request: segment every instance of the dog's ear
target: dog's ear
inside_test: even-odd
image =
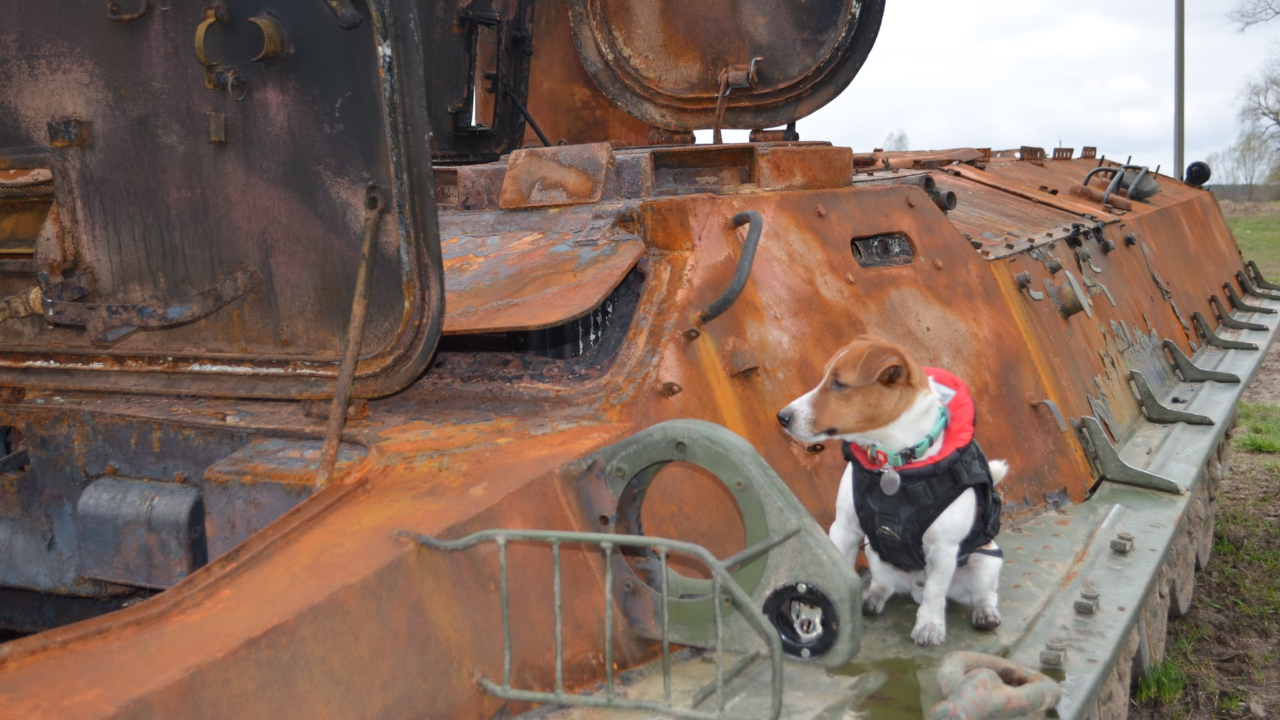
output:
[[[866,354],[859,365],[854,386],[862,386],[877,382],[890,386],[908,381],[908,363],[902,350],[897,346],[882,342],[873,346]]]

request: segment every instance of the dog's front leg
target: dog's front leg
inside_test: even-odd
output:
[[[857,519],[853,491],[852,466],[847,464],[837,492],[835,520],[829,530],[829,536],[851,568],[855,566],[857,558],[864,536]]]
[[[956,562],[959,546],[951,543],[933,543],[926,551],[925,583],[922,593],[922,601],[918,611],[916,623],[911,635],[916,644],[925,647],[936,647],[944,641],[946,636],[945,621],[946,595],[956,570]]]

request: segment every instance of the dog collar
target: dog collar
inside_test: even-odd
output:
[[[943,436],[950,419],[950,413],[946,405],[942,405],[937,419],[932,430],[919,442],[907,448],[897,451],[887,451],[876,445],[862,446],[875,467],[882,467],[886,465],[896,468],[912,463],[919,458]]]

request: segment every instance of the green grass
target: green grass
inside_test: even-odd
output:
[[[1246,260],[1255,260],[1264,277],[1270,282],[1280,282],[1280,203],[1277,203],[1277,215],[1264,215],[1252,218],[1228,218],[1228,223]]]
[[[1280,407],[1259,403],[1242,402],[1239,406],[1240,417],[1237,435],[1237,447],[1248,452],[1272,454],[1280,453]]]
[[[1161,662],[1153,667],[1145,677],[1141,678],[1134,698],[1135,702],[1140,705],[1154,701],[1163,706],[1170,706],[1180,697],[1187,685],[1187,677],[1181,666],[1188,660],[1183,653],[1175,653],[1171,647]]]

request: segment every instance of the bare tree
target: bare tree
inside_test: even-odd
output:
[[[1245,185],[1247,199],[1252,200],[1255,186],[1268,178],[1275,168],[1276,152],[1261,132],[1255,129],[1244,131],[1236,141],[1225,150],[1210,154],[1206,159],[1212,170],[1216,185]]]
[[[1274,0],[1241,0],[1240,4],[1228,14],[1229,19],[1238,24],[1241,31],[1255,25],[1267,22],[1280,16],[1280,1]]]
[[[1249,200],[1253,200],[1254,186],[1265,179],[1270,174],[1274,160],[1275,152],[1262,131],[1251,128],[1240,136],[1230,150],[1242,184],[1246,185]]]
[[[885,139],[882,146],[885,151],[905,151],[909,149],[909,140],[907,135],[903,129],[900,128],[895,131],[890,133]]]
[[[1242,97],[1241,117],[1248,126],[1256,128],[1267,138],[1274,141],[1280,141],[1280,57],[1272,57],[1263,68],[1260,77],[1248,83]]]

